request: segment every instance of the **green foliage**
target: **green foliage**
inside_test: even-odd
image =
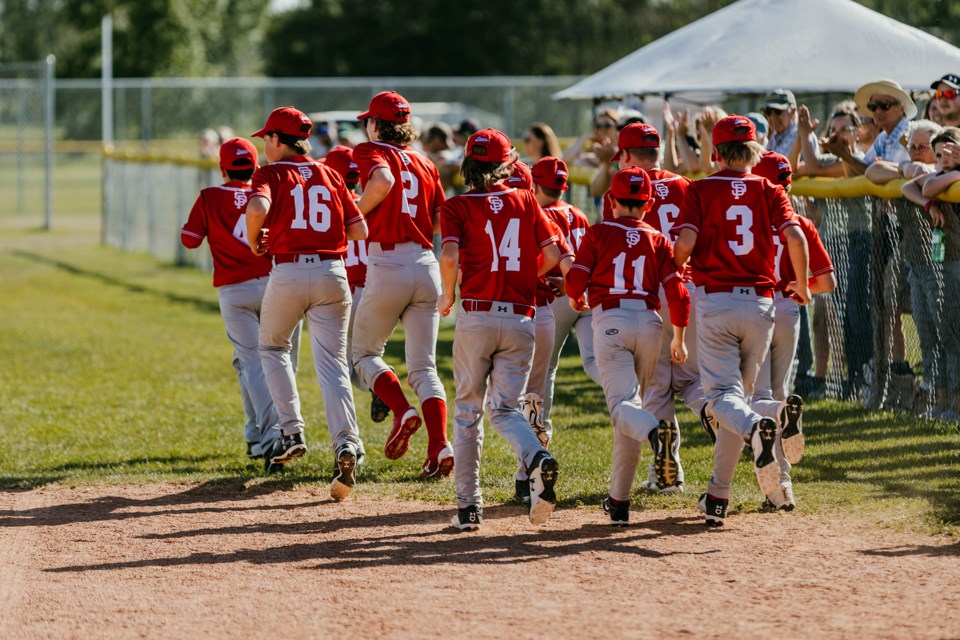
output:
[[[48,233],[11,229],[14,218],[0,216],[0,279],[9,313],[0,337],[0,414],[5,446],[0,449],[0,487],[40,485],[51,482],[84,483],[172,481],[176,482],[235,481],[276,485],[327,483],[333,460],[308,347],[303,348],[298,378],[310,452],[279,478],[267,478],[243,455],[242,412],[231,356],[208,275],[97,246],[96,219],[65,215],[60,230]],[[854,404],[826,401],[810,403],[805,419],[809,455],[793,469],[799,508],[806,513],[856,515],[890,526],[953,532],[960,521],[960,436],[955,425],[934,424],[891,413],[868,413]],[[598,505],[608,487],[612,434],[601,390],[583,375],[572,339],[561,362],[557,387],[555,453],[562,466],[559,494],[563,505]],[[425,445],[425,433],[415,435],[409,455],[397,462],[386,461],[381,451],[389,425],[369,422],[369,394],[357,392],[357,410],[368,457],[357,491],[363,494],[453,502],[452,481],[424,482],[417,479]],[[635,509],[669,509],[693,516],[696,498],[712,472],[712,448],[691,412],[679,407],[687,492],[679,496],[634,495]],[[487,426],[481,480],[487,502],[496,503],[511,499],[516,461],[508,444]],[[762,500],[746,455],[737,472],[731,504],[734,512],[755,511]],[[447,386],[452,423],[452,323],[441,325],[437,367]],[[402,332],[388,344],[387,358],[404,379]]]

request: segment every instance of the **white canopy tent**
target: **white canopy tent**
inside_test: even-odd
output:
[[[851,0],[741,0],[655,41],[553,96],[557,99],[596,99],[640,95],[763,93],[780,86],[798,93],[853,92],[860,84],[879,79],[894,79],[907,89],[928,89],[931,82],[946,73],[960,73],[960,50],[938,38],[873,11]]]

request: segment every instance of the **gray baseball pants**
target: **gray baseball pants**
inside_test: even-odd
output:
[[[697,346],[700,374],[705,396],[710,403],[719,427],[714,452],[714,473],[708,485],[708,492],[718,498],[729,498],[736,467],[746,439],[750,436],[753,426],[763,417],[753,411],[747,401],[752,394],[760,367],[768,352],[774,326],[773,299],[757,295],[752,288],[739,288],[736,292],[706,294],[703,287],[698,287],[696,293]]]
[[[321,388],[327,425],[334,451],[347,443],[357,451],[361,447],[346,355],[347,330],[351,301],[343,260],[315,260],[311,262],[277,264],[271,272],[263,303],[260,328],[260,353],[264,372],[284,435],[303,431],[304,422],[300,410],[300,402],[290,354],[291,344],[290,336],[301,317],[306,316],[317,379]]]
[[[779,411],[792,386],[794,359],[796,355],[800,328],[800,305],[795,301],[778,293],[774,303],[775,313],[775,324],[769,353],[761,365],[751,402],[752,409],[762,416],[779,422]],[[781,483],[790,483],[792,465],[784,459],[779,433],[774,451],[781,473]]]
[[[352,293],[352,304],[349,319],[347,338],[347,348],[348,362],[350,362],[350,375],[352,384],[362,391],[369,391],[370,389],[365,383],[356,368],[352,363],[352,355],[353,334],[357,311],[364,294],[364,287],[356,287]]]
[[[607,404],[614,430],[614,451],[611,472],[610,496],[617,500],[629,500],[640,449],[652,430],[657,429],[658,419],[644,408],[642,401],[645,388],[653,375],[656,366],[664,324],[656,311],[648,310],[645,301],[622,299],[620,308],[604,310],[598,308],[593,310],[594,351]],[[619,451],[626,445],[636,456],[626,455]]]
[[[428,399],[437,398],[445,401],[445,392],[436,370],[436,347],[439,324],[439,314],[436,306],[440,291],[439,265],[432,251],[412,242],[397,244],[392,250],[383,250],[381,243],[371,241],[368,245],[368,268],[364,294],[356,310],[355,329],[352,348],[352,361],[361,379],[371,390],[380,374],[393,369],[383,360],[386,342],[400,320],[404,329],[405,358],[408,370],[408,382],[417,395],[421,404]]]
[[[600,385],[600,379],[593,348],[592,309],[578,314],[572,309],[566,296],[561,296],[552,303],[555,327],[555,338],[544,389],[543,418],[544,424],[551,433],[553,427],[550,417],[555,389],[555,382],[561,352],[571,330],[575,330],[584,371],[596,384]]]
[[[484,436],[483,417],[485,397],[491,425],[511,445],[518,459],[528,466],[543,447],[519,409],[518,399],[526,386],[531,366],[535,330],[534,319],[511,313],[494,311],[501,306],[512,309],[512,305],[495,303],[492,311],[478,312],[458,311],[453,347],[456,393],[453,441],[456,463],[454,475],[458,508],[482,504],[480,481],[480,461]]]

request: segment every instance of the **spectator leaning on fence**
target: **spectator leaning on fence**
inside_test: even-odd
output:
[[[935,103],[940,115],[942,126],[960,126],[960,77],[956,74],[947,74],[932,83],[930,88],[935,91],[930,103]]]
[[[862,160],[855,157],[839,145],[829,147],[830,151],[842,159],[848,166],[848,174],[861,175],[865,173],[869,165],[881,160],[897,165],[910,159],[907,150],[899,140],[907,131],[909,120],[916,116],[918,112],[916,105],[908,94],[895,82],[887,79],[868,83],[860,87],[855,94],[855,101],[861,114],[871,114],[880,132],[875,141]]]
[[[817,147],[813,144],[815,131],[820,121],[811,118],[806,105],[801,105],[798,110],[798,136],[788,157],[796,175],[828,177],[845,177],[845,165],[837,156],[829,154],[819,155]],[[826,149],[833,144],[843,145],[853,157],[863,158],[857,146],[859,125],[858,116],[854,110],[841,103],[835,107],[827,126],[827,136],[819,142]]]
[[[942,127],[929,120],[918,120],[910,122],[901,142],[908,152],[908,158],[900,162],[894,162],[878,160],[869,166],[865,174],[870,181],[876,184],[883,184],[896,179],[911,179],[935,170],[934,163],[935,159],[931,144],[931,140],[942,131]]]

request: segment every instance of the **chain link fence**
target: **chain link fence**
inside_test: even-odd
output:
[[[0,215],[44,213],[45,226],[49,228],[52,223],[52,177],[54,89],[53,84],[54,59],[51,55],[45,62],[0,63],[0,192],[6,196],[0,200]]]

